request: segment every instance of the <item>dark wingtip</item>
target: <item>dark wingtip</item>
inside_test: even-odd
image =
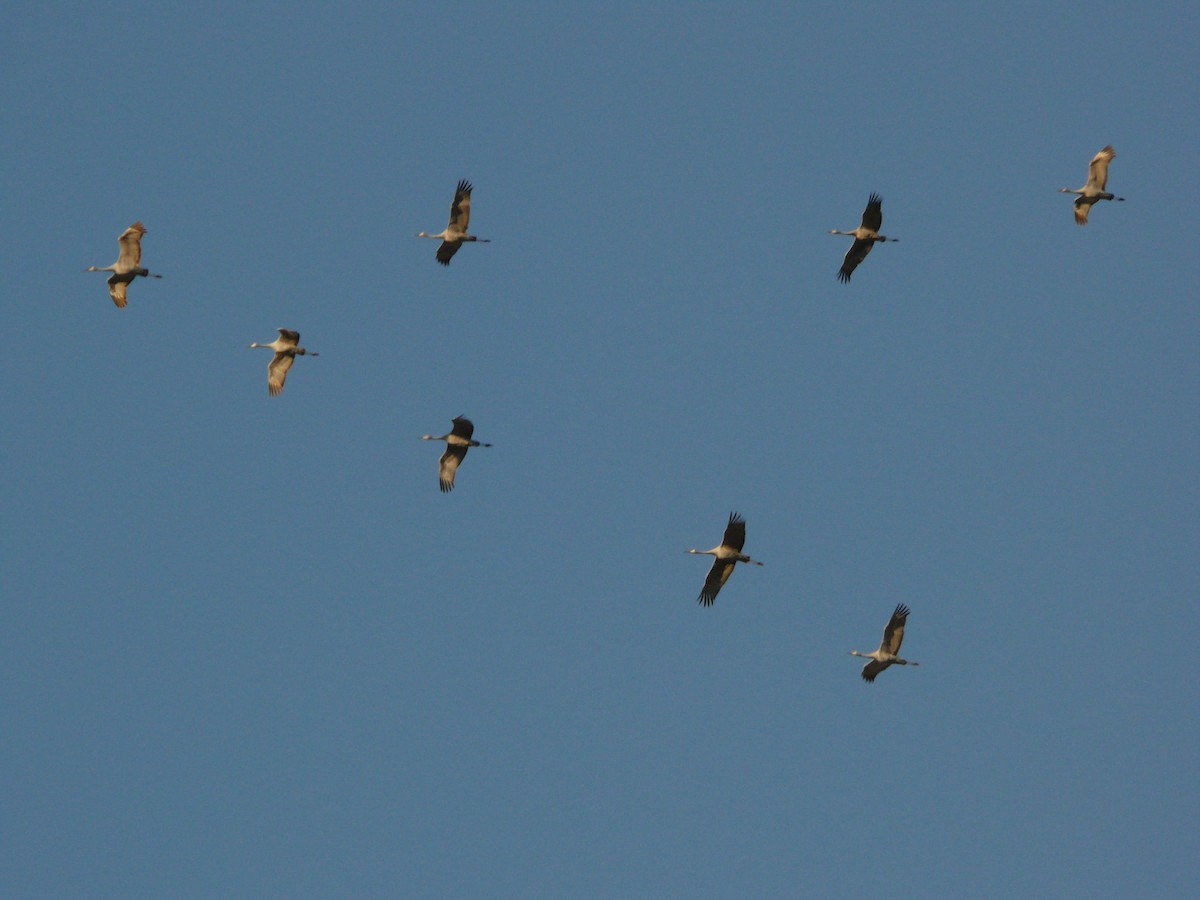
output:
[[[837,277],[838,280],[843,283],[849,283],[850,279],[850,274],[843,270],[839,270]]]

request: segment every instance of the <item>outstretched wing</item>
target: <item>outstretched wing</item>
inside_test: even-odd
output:
[[[437,261],[443,265],[448,266],[451,259],[461,246],[462,241],[458,240],[452,241],[448,240],[444,240],[439,246],[436,255]]]
[[[715,559],[709,571],[704,585],[698,597],[698,602],[705,606],[712,606],[719,592],[728,579],[736,564],[736,560]]]
[[[137,221],[123,232],[119,238],[120,250],[117,267],[123,270],[139,267],[141,254],[140,245],[141,237],[146,231],[142,223]]]
[[[873,659],[865,665],[861,671],[862,678],[867,682],[873,682],[878,674],[891,665],[891,662],[881,662]]]
[[[469,440],[472,438],[474,427],[471,421],[462,416],[459,416],[452,419],[452,429],[451,434],[464,439]]]
[[[883,640],[881,644],[882,649],[893,655],[898,654],[903,641],[906,621],[910,611],[906,605],[900,603],[895,609],[889,622],[884,631]]]
[[[873,231],[877,232],[881,226],[882,222],[881,204],[882,200],[879,195],[872,193],[869,197],[868,203],[864,210],[861,223],[862,227],[867,228]]]
[[[869,240],[856,239],[847,252],[837,276],[839,281],[846,283],[850,282],[851,275],[860,263],[867,257],[873,246],[874,242]]]
[[[119,308],[125,308],[127,304],[127,286],[130,279],[114,273],[107,281],[109,292],[114,304]]]
[[[745,543],[745,523],[738,513],[732,511],[723,538],[722,545],[730,548],[740,553]]]
[[[281,341],[285,344],[294,347],[299,346],[300,336],[299,332],[281,328],[278,331]]]
[[[1089,166],[1088,188],[1104,192],[1106,186],[1108,170],[1111,160],[1115,158],[1115,151],[1111,145],[1107,145],[1094,156]]]
[[[1090,211],[1095,202],[1095,198],[1090,198],[1083,196],[1078,196],[1074,203],[1074,216],[1076,224],[1082,226],[1087,224]]]
[[[439,484],[441,492],[445,493],[453,490],[456,472],[469,449],[465,446],[448,445],[445,451],[439,459]]]
[[[268,387],[270,396],[276,396],[282,393],[287,374],[294,362],[294,355],[289,353],[281,353],[277,352],[269,364],[268,369]]]
[[[466,232],[469,224],[471,195],[473,187],[467,180],[460,180],[457,185],[454,200],[452,204],[448,230]]]

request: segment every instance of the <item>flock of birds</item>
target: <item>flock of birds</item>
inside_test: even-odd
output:
[[[743,553],[746,536],[746,522],[737,512],[731,513],[721,543],[709,550],[689,549],[688,553],[715,557],[697,600],[702,606],[711,606],[738,563],[764,565]],[[107,282],[110,296],[118,309],[127,306],[127,286],[137,277],[162,278],[141,266],[141,240],[148,230],[137,220],[119,236],[119,259],[106,267],[90,266],[87,271],[112,272]],[[838,281],[848,283],[854,270],[865,260],[875,243],[899,241],[878,233],[882,225],[882,197],[871,193],[858,228],[850,231],[833,230],[829,233],[854,237],[837,274]],[[419,231],[417,237],[441,240],[435,255],[437,262],[446,267],[464,242],[490,242],[469,233],[472,184],[462,179],[457,184],[447,227],[437,235]],[[461,414],[453,419],[451,431],[443,435],[422,435],[423,440],[445,441],[447,445],[439,460],[439,489],[444,493],[454,490],[456,474],[470,447],[492,447],[473,439],[474,424]],[[873,682],[879,673],[893,665],[920,665],[899,656],[910,608],[900,603],[892,613],[878,649],[868,653],[850,651],[851,655],[870,659],[860,673],[865,682]],[[1124,201],[1106,190],[1109,165],[1116,155],[1112,145],[1107,145],[1091,159],[1086,185],[1077,189],[1061,187],[1060,192],[1075,194],[1074,215],[1077,225],[1086,225],[1091,208],[1100,200]],[[300,333],[279,327],[279,338],[270,343],[251,343],[248,347],[271,349],[274,355],[268,366],[268,390],[270,397],[282,394],[287,375],[297,356],[320,354],[300,346]]]
[[[763,562],[753,559],[742,552],[746,536],[746,525],[744,520],[736,511],[730,515],[721,543],[710,550],[688,549],[687,553],[713,556],[714,560],[698,598],[700,605],[710,606],[714,603],[717,595],[739,562],[761,566]],[[878,674],[892,665],[920,665],[914,661],[905,660],[898,655],[903,640],[906,622],[911,610],[905,605],[900,603],[895,609],[884,631],[883,639],[878,649],[869,653],[863,653],[856,650],[850,651],[851,655],[871,659],[860,672],[865,682],[873,682]]]

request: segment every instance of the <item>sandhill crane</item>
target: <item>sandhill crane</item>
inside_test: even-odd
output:
[[[141,249],[140,244],[142,235],[148,232],[140,221],[136,221],[119,236],[120,253],[117,261],[108,267],[90,266],[87,271],[105,271],[114,273],[107,281],[110,295],[117,308],[124,308],[127,304],[127,285],[137,276],[161,278],[161,275],[151,273],[146,269],[140,267]]]
[[[837,277],[844,283],[849,282],[852,272],[867,256],[875,242],[897,241],[899,240],[878,234],[882,221],[881,205],[882,201],[879,195],[872,193],[864,210],[860,227],[852,231],[832,230],[828,233],[852,236],[856,238],[845,256]]]
[[[474,427],[471,421],[461,415],[452,419],[452,429],[450,433],[441,436],[423,435],[422,440],[442,440],[447,442],[447,447],[439,460],[439,484],[441,492],[445,493],[453,490],[457,469],[465,457],[470,447],[492,447],[490,443],[481,443],[472,439]]]
[[[730,515],[721,545],[709,550],[688,549],[687,553],[714,556],[714,561],[708,573],[704,586],[697,599],[699,603],[705,606],[712,606],[718,593],[726,582],[738,562],[749,563],[762,566],[761,562],[752,559],[741,552],[745,541],[745,521],[734,511]]]
[[[1090,163],[1087,183],[1080,189],[1061,188],[1059,192],[1081,195],[1074,201],[1074,213],[1076,224],[1081,226],[1086,225],[1091,207],[1099,200],[1124,201],[1124,197],[1117,197],[1105,190],[1109,165],[1116,155],[1112,145],[1107,145],[1094,156]]]
[[[307,355],[318,356],[318,353],[299,346],[300,334],[295,331],[279,328],[278,330],[280,337],[271,343],[250,343],[249,348],[264,348],[273,350],[275,354],[268,366],[268,388],[270,396],[276,396],[282,393],[287,375],[297,355]]]
[[[885,629],[879,649],[870,653],[862,653],[856,650],[850,651],[850,655],[871,659],[863,668],[861,672],[862,678],[868,682],[873,682],[878,674],[893,664],[919,666],[918,662],[902,659],[898,655],[903,640],[906,621],[910,611],[906,605],[900,603],[895,609]]]
[[[454,199],[451,208],[449,223],[444,231],[438,234],[418,233],[418,237],[439,239],[443,241],[436,253],[436,260],[446,267],[463,242],[490,242],[490,239],[484,239],[468,234],[472,186],[467,180],[460,180],[457,185]]]

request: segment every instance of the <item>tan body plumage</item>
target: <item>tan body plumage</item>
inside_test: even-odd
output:
[[[423,435],[422,440],[437,440],[446,441],[447,447],[441,456],[439,462],[439,486],[442,493],[453,491],[457,469],[465,457],[470,447],[492,447],[490,443],[482,443],[472,439],[474,427],[471,421],[460,415],[452,420],[452,429],[450,433],[441,436]]]
[[[872,661],[864,666],[861,673],[863,679],[868,682],[873,682],[878,674],[892,665],[919,665],[919,663],[900,658],[898,654],[903,641],[907,617],[911,612],[905,604],[899,604],[895,609],[885,629],[879,649],[868,653],[862,653],[856,650],[850,651],[850,655],[868,658]]]
[[[734,511],[730,516],[721,544],[709,550],[690,549],[685,552],[692,554],[715,556],[703,587],[697,599],[701,605],[710,606],[714,603],[717,595],[728,579],[737,563],[742,562],[761,566],[764,564],[742,553],[745,540],[745,521]]]
[[[1087,224],[1089,214],[1093,205],[1099,200],[1124,201],[1124,197],[1118,197],[1106,191],[1107,176],[1110,163],[1116,156],[1113,146],[1107,145],[1096,154],[1090,162],[1087,183],[1080,189],[1061,188],[1059,192],[1075,194],[1079,195],[1074,203],[1074,213],[1076,224],[1082,226]]]
[[[449,223],[443,232],[435,234],[420,232],[416,236],[443,240],[436,253],[437,261],[447,267],[451,259],[464,242],[490,242],[489,239],[482,239],[468,233],[470,216],[471,196],[474,187],[467,180],[460,180],[457,185],[454,199],[452,203]]]
[[[91,266],[86,271],[105,271],[113,273],[107,281],[110,296],[117,308],[124,308],[127,304],[127,287],[136,276],[161,278],[161,275],[151,273],[140,266],[141,252],[141,238],[147,231],[141,221],[136,221],[119,236],[120,250],[118,260],[110,266],[103,267]]]
[[[299,355],[319,356],[318,353],[299,346],[300,333],[281,328],[277,330],[281,337],[270,343],[250,343],[249,348],[263,348],[273,350],[275,355],[268,365],[268,388],[270,396],[276,396],[282,393],[287,374],[294,362],[294,358]]]
[[[855,240],[846,254],[837,276],[840,281],[847,283],[856,267],[864,260],[876,242],[898,241],[898,239],[886,237],[877,233],[882,224],[881,199],[879,195],[872,193],[864,210],[860,226],[851,231],[830,230],[830,234],[854,236]]]

